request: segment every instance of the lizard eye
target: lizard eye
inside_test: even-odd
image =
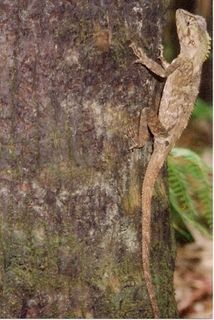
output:
[[[188,27],[190,25],[190,21],[187,21],[186,25],[187,24]]]

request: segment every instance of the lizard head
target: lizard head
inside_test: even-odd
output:
[[[210,45],[211,39],[207,31],[207,26],[206,22],[204,18],[200,16],[192,14],[182,9],[178,9],[176,12],[176,21],[177,31],[181,48],[181,52],[189,57],[193,58],[194,57],[198,57],[199,61],[203,61],[207,59],[209,54],[210,49]]]

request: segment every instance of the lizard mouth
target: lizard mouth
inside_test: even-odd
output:
[[[195,15],[190,13],[190,12],[187,11],[183,9],[177,9],[176,12],[176,17],[182,16],[183,17],[188,16],[194,18],[195,18]]]
[[[189,12],[186,11],[182,9],[177,9],[176,12],[176,18],[184,17],[185,15],[189,15]]]

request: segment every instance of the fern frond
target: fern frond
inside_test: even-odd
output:
[[[189,224],[195,225],[196,228],[202,232],[208,234],[211,232],[212,224],[212,192],[210,175],[211,177],[211,170],[196,153],[188,149],[178,148],[174,148],[168,158],[169,187],[171,210],[173,218],[173,223],[176,231],[181,233],[181,229],[185,231],[183,233],[188,241],[192,237],[191,233],[188,229]],[[189,231],[189,237],[187,235]]]

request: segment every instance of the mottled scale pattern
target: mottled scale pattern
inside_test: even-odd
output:
[[[142,258],[144,275],[147,289],[154,317],[159,319],[161,316],[158,304],[158,298],[155,294],[150,268],[151,228],[151,205],[154,188],[159,172],[165,161],[169,153],[187,125],[193,109],[198,92],[200,81],[202,66],[208,55],[210,48],[210,38],[207,32],[206,22],[204,18],[200,16],[192,14],[179,8],[176,12],[176,24],[180,47],[180,54],[169,64],[165,63],[161,55],[163,63],[161,65],[147,57],[143,50],[132,43],[130,46],[137,57],[136,63],[140,63],[157,75],[166,79],[165,85],[160,103],[158,114],[151,114],[147,118],[147,124],[154,137],[154,149],[147,168],[142,186]],[[142,136],[138,141],[143,141]]]

